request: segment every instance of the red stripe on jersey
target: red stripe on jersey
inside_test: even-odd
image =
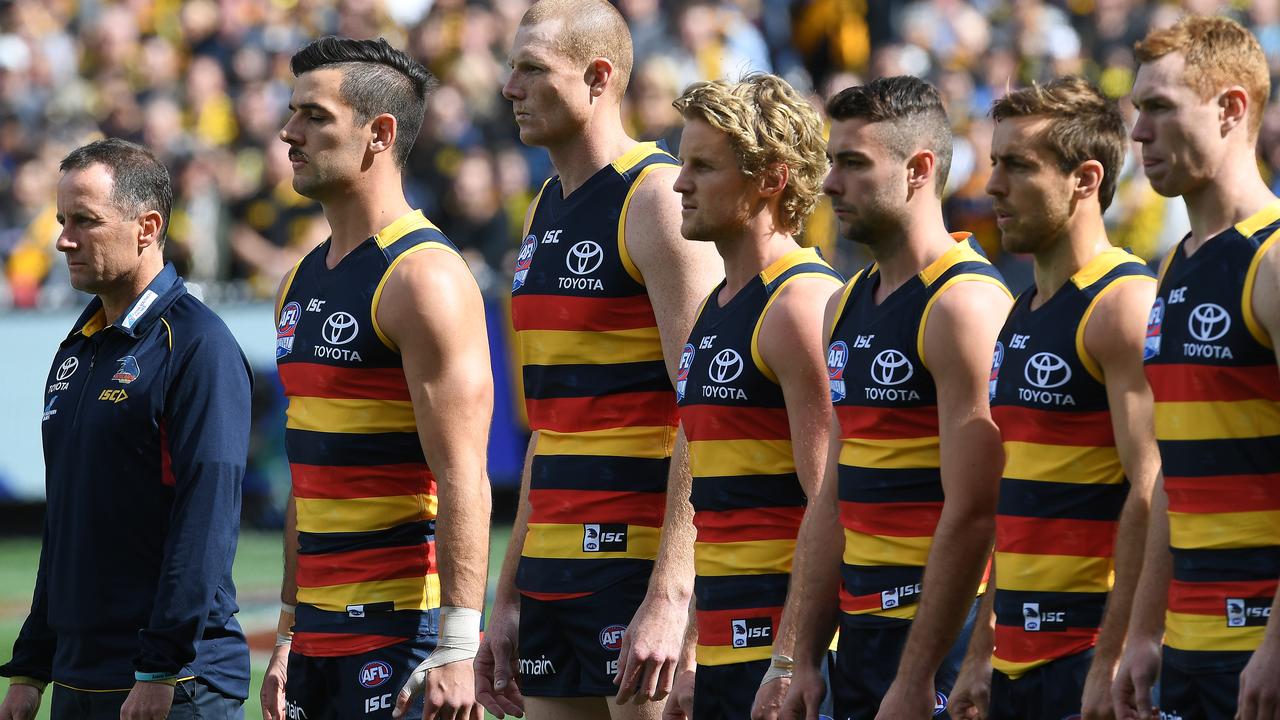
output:
[[[531,428],[566,433],[585,432],[624,427],[649,427],[672,426],[677,424],[674,395],[669,391],[610,394],[571,398],[535,399],[526,397],[526,410]]]
[[[1280,402],[1280,385],[1274,364],[1244,367],[1213,365],[1171,364],[1148,364],[1144,368],[1156,402],[1233,401],[1262,399]]]
[[[584,597],[593,594],[589,592],[563,593],[544,593],[519,590],[521,595],[537,600],[550,602],[573,599]]]
[[[938,412],[936,406],[913,407],[909,408],[836,405],[835,411],[840,424],[842,438],[882,439],[899,439],[933,437],[939,435]]]
[[[1184,476],[1165,476],[1165,489],[1169,499],[1169,510],[1174,512],[1193,513],[1221,513],[1276,510],[1280,508],[1280,473],[1264,473],[1221,476],[1188,477]]]
[[[772,628],[779,627],[782,607],[767,607],[720,610],[696,610],[698,630],[698,643],[707,646],[731,646],[733,640],[732,621],[741,620],[767,617],[771,620]],[[775,638],[770,637],[770,645]]]
[[[680,408],[679,413],[686,437],[689,441],[750,439],[763,440],[791,440],[787,409],[783,408],[774,408],[706,405],[699,404]]]
[[[402,546],[320,554],[316,555],[299,554],[297,560],[297,585],[309,588],[426,576],[437,571],[434,541],[413,546]]]
[[[864,613],[870,611],[877,611],[882,609],[882,603],[880,594],[856,596],[851,595],[842,584],[839,594],[840,600],[840,608],[842,612],[850,614]]]
[[[845,528],[865,534],[901,537],[932,537],[943,507],[943,502],[860,503],[840,501],[840,521]]]
[[[370,466],[319,466],[294,463],[290,465],[294,497],[313,499],[351,499],[425,494],[436,495],[436,482],[434,476],[425,464],[418,463]]]
[[[1002,552],[1037,555],[1057,555],[1083,557],[1112,557],[1117,523],[1113,521],[1028,517],[998,514],[996,518],[996,550]]]
[[[662,526],[665,508],[663,496],[655,493],[575,490],[530,489],[528,500],[532,509],[528,522],[553,524],[616,523],[652,527]]]
[[[1103,447],[1116,445],[1110,411],[1080,412],[1042,410],[1009,405],[996,405],[991,408],[992,417],[999,427],[1003,440],[1007,442],[1025,442],[1052,445]]]
[[[994,654],[1003,660],[1016,663],[1023,663],[1069,656],[1086,650],[1095,645],[1099,632],[1096,628],[1067,627],[1060,630],[1031,632],[1025,631],[1022,627],[996,624],[994,634],[995,645]]]
[[[1253,581],[1221,582],[1187,582],[1174,579],[1170,584],[1168,598],[1170,611],[1179,613],[1221,616],[1226,616],[1226,599],[1231,598],[1249,599],[1254,598],[1273,598],[1276,592],[1278,583],[1276,579]]]
[[[175,484],[175,477],[172,470],[172,461],[167,439],[167,434],[165,424],[161,421],[159,427],[161,458],[161,483],[172,488]]]
[[[386,400],[407,401],[411,399],[402,368],[358,368],[338,367],[315,363],[290,362],[279,365],[279,372],[287,397],[313,397],[333,399]]]
[[[337,657],[361,654],[404,642],[405,638],[379,635],[370,635],[312,632],[294,632],[291,651],[308,657]]]
[[[644,294],[618,298],[600,298],[551,295],[521,295],[512,296],[511,307],[513,326],[518,330],[553,330],[600,331],[637,329],[656,326],[657,322],[648,296]]]
[[[765,507],[718,511],[700,511],[695,513],[693,524],[697,530],[697,541],[707,543],[722,543],[761,540],[795,539],[804,513],[804,507]]]

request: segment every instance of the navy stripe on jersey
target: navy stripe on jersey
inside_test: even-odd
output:
[[[943,490],[938,480],[938,469],[916,468],[874,469],[840,465],[838,469],[839,496],[843,502],[866,503],[939,502],[944,500]]]
[[[1001,482],[997,513],[1001,515],[1088,520],[1113,521],[1118,517],[1127,496],[1128,484],[1108,485],[1097,485],[1020,480],[1005,478]]]
[[[1257,438],[1213,440],[1212,445],[1203,441],[1189,440],[1158,440],[1162,461],[1167,466],[1179,468],[1179,477],[1194,477],[1273,473],[1280,472],[1280,435]]]
[[[531,470],[531,480],[537,489],[588,491],[608,487],[610,492],[647,492],[665,494],[667,473],[671,461],[667,459],[580,455],[541,455],[535,457]]]
[[[375,532],[344,532],[320,533],[298,532],[299,553],[319,555],[330,553],[393,547],[404,547],[420,545],[434,539],[435,521],[418,521]]]
[[[348,433],[328,433],[288,429],[285,436],[286,448],[291,463],[307,465],[322,465],[346,467],[421,463],[425,462],[420,440],[414,433],[382,433],[370,434]]]
[[[720,511],[737,509],[743,507],[795,507],[805,505],[806,499],[795,473],[781,475],[759,475],[712,477],[701,477],[694,483],[690,499],[693,506],[704,511]]]
[[[785,603],[790,574],[769,574],[765,575],[700,576],[695,579],[695,592],[699,606],[705,605],[719,610],[746,608],[750,609],[781,606]]]
[[[524,365],[522,375],[527,397],[533,399],[574,398],[582,396],[582,387],[599,387],[608,384],[614,393],[671,391],[671,383],[663,360],[598,365],[588,364],[543,366],[537,365]]]

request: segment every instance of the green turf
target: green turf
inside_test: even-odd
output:
[[[281,568],[281,543],[279,533],[249,532],[241,534],[233,573],[241,608],[240,619],[247,632],[273,630],[278,610],[278,599]],[[10,657],[13,642],[29,609],[39,555],[39,539],[0,539],[0,661]],[[261,720],[260,706],[257,699],[268,654],[255,652],[251,657],[252,667],[250,697],[245,706],[245,720]],[[493,588],[510,533],[510,527],[495,528],[491,536],[489,601],[493,595]],[[47,698],[37,716],[38,720],[47,720],[49,713]]]

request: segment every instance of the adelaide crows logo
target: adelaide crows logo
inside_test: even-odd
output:
[[[116,360],[120,365],[112,377],[113,380],[126,385],[136,381],[140,375],[140,368],[137,360],[133,355],[128,355]]]

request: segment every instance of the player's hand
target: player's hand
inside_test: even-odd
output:
[[[615,702],[620,705],[632,700],[637,706],[645,701],[662,701],[671,691],[682,646],[684,630],[688,621],[688,605],[661,598],[645,597],[623,635],[618,670],[612,682],[619,687]]]
[[[900,675],[891,685],[881,703],[879,711],[875,716],[876,720],[929,720],[933,717],[937,702],[934,685],[931,677],[922,683],[912,683],[904,681]]]
[[[791,678],[779,677],[759,686],[752,706],[750,720],[777,720],[780,716],[781,709],[791,683]]]
[[[827,690],[819,667],[797,661],[787,694],[778,717],[788,720],[816,720]]]
[[[695,681],[696,675],[693,669],[678,671],[662,714],[662,720],[691,720],[693,716],[693,708]]]
[[[286,697],[285,693],[287,674],[288,657],[291,645],[286,643],[274,648],[264,675],[260,696],[260,701],[264,720],[286,720]]]
[[[1151,701],[1152,689],[1160,673],[1161,650],[1159,641],[1130,637],[1126,643],[1112,688],[1113,709],[1117,720],[1153,720],[1156,716]]]
[[[1280,644],[1272,638],[1267,638],[1253,654],[1240,676],[1237,713],[1236,720],[1280,720]]]
[[[0,720],[34,720],[41,701],[41,693],[34,686],[19,684],[11,684],[0,706]]]
[[[949,700],[949,715],[956,720],[985,720],[989,709],[992,673],[992,667],[990,655],[980,658],[970,656],[966,658],[960,669]]]
[[[473,659],[466,659],[427,669],[425,660],[413,671],[398,695],[392,717],[397,719],[402,717],[413,699],[420,692],[426,695],[422,720],[483,720],[482,706],[476,704],[475,695]]]
[[[1081,702],[1081,712],[1083,720],[1114,720],[1115,717],[1111,694],[1111,689],[1114,681],[1116,665],[1115,661],[1095,656],[1085,680]]]
[[[174,686],[166,683],[138,681],[133,687],[121,708],[120,713],[121,720],[166,720],[173,703]]]
[[[507,715],[523,717],[523,698],[518,685],[518,660],[516,652],[518,647],[519,611],[515,606],[495,605],[490,614],[485,634],[474,663],[476,699],[483,707],[498,718],[503,718]]]

